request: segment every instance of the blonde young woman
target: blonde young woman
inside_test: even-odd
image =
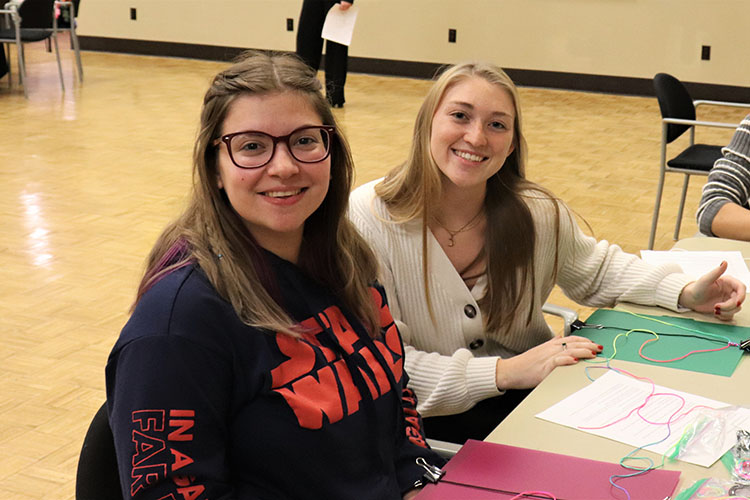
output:
[[[428,93],[415,121],[413,144],[408,159],[383,178],[357,188],[350,199],[350,217],[380,258],[380,279],[390,299],[391,310],[406,343],[406,365],[424,417],[427,436],[463,442],[467,437],[482,439],[523,396],[557,367],[595,356],[602,348],[581,337],[554,338],[541,310],[555,283],[570,297],[586,306],[605,307],[622,301],[661,306],[675,311],[688,308],[729,319],[738,311],[745,296],[744,286],[734,278],[722,277],[725,264],[695,282],[674,265],[652,267],[612,244],[583,235],[566,205],[546,189],[525,179],[526,144],[521,129],[521,114],[517,89],[500,67],[469,62],[451,67],[442,73]]]
[[[263,499],[411,499],[424,470],[415,463],[419,456],[438,466],[443,461],[426,447],[412,393],[405,386],[402,343],[380,288],[369,284],[375,279],[376,259],[345,215],[354,170],[348,146],[338,129],[313,70],[294,56],[253,53],[216,75],[204,98],[200,129],[194,150],[194,186],[188,209],[164,230],[150,255],[132,314],[109,358],[106,374],[108,405],[124,498],[149,499],[179,498],[240,500]]]

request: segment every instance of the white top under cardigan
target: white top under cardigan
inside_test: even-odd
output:
[[[484,275],[470,291],[432,234],[428,230],[429,286],[436,322],[432,323],[426,304],[422,274],[421,220],[399,224],[393,223],[383,201],[375,196],[374,187],[381,180],[375,180],[358,188],[351,194],[349,216],[375,251],[380,261],[380,281],[386,290],[391,312],[406,344],[405,366],[410,379],[409,385],[418,395],[419,410],[423,416],[448,415],[466,411],[479,401],[502,394],[495,385],[496,357],[510,357],[546,341],[553,335],[543,316],[542,306],[553,288],[555,203],[534,191],[527,191],[527,203],[535,222],[536,236],[534,270],[536,281],[535,294],[525,293],[520,311],[528,311],[529,301],[533,301],[532,324],[526,325],[527,313],[521,313],[501,332],[485,333],[477,299],[483,296],[487,283]],[[677,311],[680,291],[692,279],[682,273],[678,265],[650,266],[634,255],[623,252],[619,247],[583,234],[562,202],[557,202],[560,208],[560,250],[557,283],[572,300],[591,307],[611,307],[618,301],[660,306]]]

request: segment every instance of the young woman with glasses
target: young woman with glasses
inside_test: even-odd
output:
[[[463,442],[468,437],[483,439],[530,389],[542,381],[556,366],[573,364],[582,359],[595,357],[601,347],[582,337],[554,338],[541,309],[556,283],[569,297],[587,306],[606,307],[625,301],[679,310],[687,307],[729,320],[745,298],[745,286],[732,278],[722,277],[726,264],[694,282],[675,265],[652,267],[614,245],[583,235],[566,205],[546,189],[525,179],[526,144],[521,129],[521,112],[516,86],[498,66],[470,63],[447,68],[430,89],[417,116],[411,152],[404,163],[394,168],[385,178],[359,187],[351,197],[350,216],[382,261],[380,279],[390,299],[391,310],[407,345],[406,364],[412,386],[420,401],[427,437]]]
[[[109,358],[106,372],[108,407],[125,498],[266,499],[402,499],[416,495],[415,485],[425,472],[415,461],[421,457],[438,466],[442,462],[426,445],[403,368],[403,347],[380,287],[374,284],[377,260],[345,215],[353,171],[348,145],[338,129],[314,72],[295,56],[252,53],[215,77],[204,98],[200,128],[194,150],[193,190],[187,210],[164,230],[151,252],[132,313]]]

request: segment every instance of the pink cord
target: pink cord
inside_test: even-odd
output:
[[[720,348],[710,349],[695,350],[676,358],[664,360],[659,360],[648,357],[642,352],[647,343],[653,342],[658,340],[658,338],[654,338],[644,342],[639,349],[638,353],[641,357],[645,359],[653,362],[664,363],[672,362],[684,359],[693,354],[699,353],[712,352],[716,352],[724,350],[729,348],[731,346],[729,344]]]
[[[608,367],[613,371],[622,373],[638,380],[646,381],[650,383],[652,387],[651,393],[649,394],[641,405],[632,409],[629,413],[619,419],[605,425],[593,427],[579,426],[580,429],[593,430],[599,430],[616,424],[626,419],[646,405],[650,398],[655,392],[655,385],[653,381],[646,377],[640,377],[625,370]]]
[[[714,409],[704,405],[697,405],[681,415],[676,416],[684,407],[686,402],[684,398],[675,393],[655,393],[655,383],[650,379],[646,377],[639,377],[625,370],[612,367],[608,364],[605,368],[624,374],[638,380],[645,381],[651,384],[651,393],[644,399],[643,403],[633,409],[624,416],[614,421],[604,425],[591,427],[583,426],[577,427],[584,430],[599,430],[616,424],[625,420],[635,413],[644,421],[649,424],[656,425],[671,425],[686,416],[694,410],[700,408],[705,408]],[[654,396],[673,396],[679,398],[681,405],[670,417],[666,422],[652,422],[642,415],[641,411]],[[728,347],[739,345],[730,341],[727,345],[720,348],[699,350],[695,350],[676,358],[665,360],[658,360],[645,356],[642,351],[648,343],[659,340],[659,337],[655,333],[643,330],[638,330],[656,335],[656,338],[645,341],[640,347],[638,352],[641,357],[652,362],[665,363],[672,362],[684,359],[693,354],[703,352],[717,352],[730,348]]]
[[[557,498],[551,493],[543,491],[526,491],[520,493],[509,500],[518,500],[531,495],[537,495],[535,496],[542,495],[547,496],[551,500],[557,500]]]
[[[655,383],[650,379],[646,377],[640,377],[622,369],[609,367],[609,369],[626,375],[639,380],[646,381],[651,384],[651,393],[644,399],[643,403],[633,409],[624,416],[614,421],[601,426],[592,427],[580,426],[577,428],[585,430],[599,430],[616,424],[626,419],[635,413],[644,421],[649,424],[656,425],[670,425],[675,423],[695,410],[699,408],[715,409],[704,405],[697,405],[679,416],[675,416],[684,408],[686,401],[682,396],[672,393],[655,393]],[[654,396],[672,396],[678,398],[681,402],[679,407],[670,417],[666,422],[653,422],[649,420],[641,414],[641,410],[645,407]]]

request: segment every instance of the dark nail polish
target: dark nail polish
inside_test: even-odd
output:
[[[603,346],[601,345],[599,345],[597,346],[599,350],[603,350]]]
[[[598,355],[597,354],[597,352],[595,351],[591,351],[594,356]]]

